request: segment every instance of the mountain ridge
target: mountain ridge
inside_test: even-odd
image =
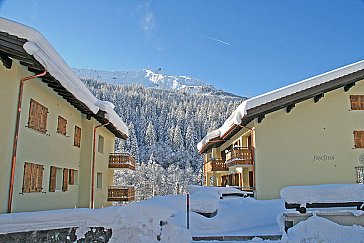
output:
[[[177,91],[182,91],[190,93],[194,93],[208,95],[224,96],[238,98],[246,98],[241,96],[226,92],[224,90],[215,88],[213,85],[204,83],[204,81],[187,76],[180,75],[180,76],[167,75],[163,74],[161,69],[154,70],[150,69],[146,69],[127,71],[109,71],[79,68],[73,68],[73,70],[80,79],[87,80],[87,79],[106,82],[107,83],[117,85],[140,84],[147,88],[163,89]]]

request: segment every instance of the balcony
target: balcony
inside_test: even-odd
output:
[[[131,154],[127,153],[110,153],[109,158],[109,168],[116,169],[126,169],[135,170],[135,160]]]
[[[250,166],[254,164],[253,155],[253,148],[241,147],[236,147],[229,151],[226,155],[226,166],[229,167],[235,166],[237,165]]]
[[[108,201],[121,202],[135,201],[135,191],[134,187],[130,186],[110,186],[108,189]]]
[[[227,171],[229,170],[225,163],[226,162],[221,159],[211,159],[205,163],[204,164],[204,170],[205,172],[222,171]]]

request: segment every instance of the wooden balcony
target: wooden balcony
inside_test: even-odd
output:
[[[253,155],[253,148],[237,147],[238,148],[234,148],[226,154],[226,166],[229,167],[237,165],[249,166],[254,164]]]
[[[135,160],[131,154],[127,153],[110,153],[109,158],[109,168],[116,169],[126,169],[135,170]]]
[[[227,171],[229,170],[225,163],[226,162],[221,159],[211,159],[205,163],[204,164],[204,172],[222,171]]]
[[[108,201],[124,202],[133,201],[135,200],[135,191],[134,187],[130,186],[110,186],[108,189]]]

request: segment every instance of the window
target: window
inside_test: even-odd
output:
[[[81,139],[81,128],[80,128],[77,126],[75,126],[74,137],[74,146],[79,147],[80,147]]]
[[[99,134],[98,145],[98,151],[99,153],[103,153],[104,151],[104,137],[100,135]]]
[[[69,170],[69,185],[78,185],[78,170],[70,169]]]
[[[355,148],[364,148],[364,131],[356,131],[352,132],[354,133],[354,144]]]
[[[57,133],[64,135],[66,135],[66,132],[67,120],[60,116],[58,116],[58,120]]]
[[[100,189],[101,191],[102,187],[102,173],[98,172],[97,175],[97,181],[96,186],[97,184],[97,189]]]
[[[30,101],[30,105],[28,123],[28,127],[43,133],[47,132],[46,128],[47,122],[48,109],[34,100],[32,98]]]
[[[364,184],[364,166],[357,166],[359,167],[355,167],[357,175],[357,181],[355,181],[359,184]]]
[[[41,192],[43,188],[42,189],[43,171],[43,165],[25,162],[24,167],[23,183],[22,192],[24,193],[37,192]]]
[[[64,177],[63,172],[65,171],[61,168],[59,168],[52,166],[51,165],[50,172],[50,178],[49,191],[52,192],[58,191],[62,189],[63,191],[64,182],[63,184]]]
[[[350,95],[351,109],[354,110],[364,110],[364,95]]]

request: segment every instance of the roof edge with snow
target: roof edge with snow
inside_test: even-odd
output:
[[[100,121],[111,122],[106,127],[118,137],[127,138],[129,135],[128,129],[126,125],[114,110],[114,105],[109,102],[98,100],[90,91],[86,86],[76,75],[72,70],[43,35],[36,30],[28,26],[0,17],[0,31],[13,37],[9,37],[11,47],[15,50],[11,55],[16,59],[20,56],[20,62],[23,56],[19,55],[19,46],[14,45],[12,41],[17,42],[26,53],[33,58],[55,79],[60,83],[61,87],[65,89],[74,96],[77,102],[81,102],[83,107],[86,107],[97,120]],[[15,40],[13,36],[23,39],[25,43],[22,46],[19,40]],[[104,114],[104,117],[99,117],[99,114]]]
[[[212,146],[218,143],[222,144],[221,139],[225,139],[228,133],[230,137],[241,129],[240,125],[247,125],[242,121],[250,121],[260,116],[264,118],[264,115],[288,106],[286,104],[294,104],[308,99],[332,90],[351,84],[364,78],[364,60],[309,78],[304,80],[258,96],[243,101],[224,123],[221,127],[209,133],[198,143],[197,147],[200,153],[204,153]],[[259,114],[259,108],[264,108],[268,103],[270,107],[265,109],[264,113]]]

